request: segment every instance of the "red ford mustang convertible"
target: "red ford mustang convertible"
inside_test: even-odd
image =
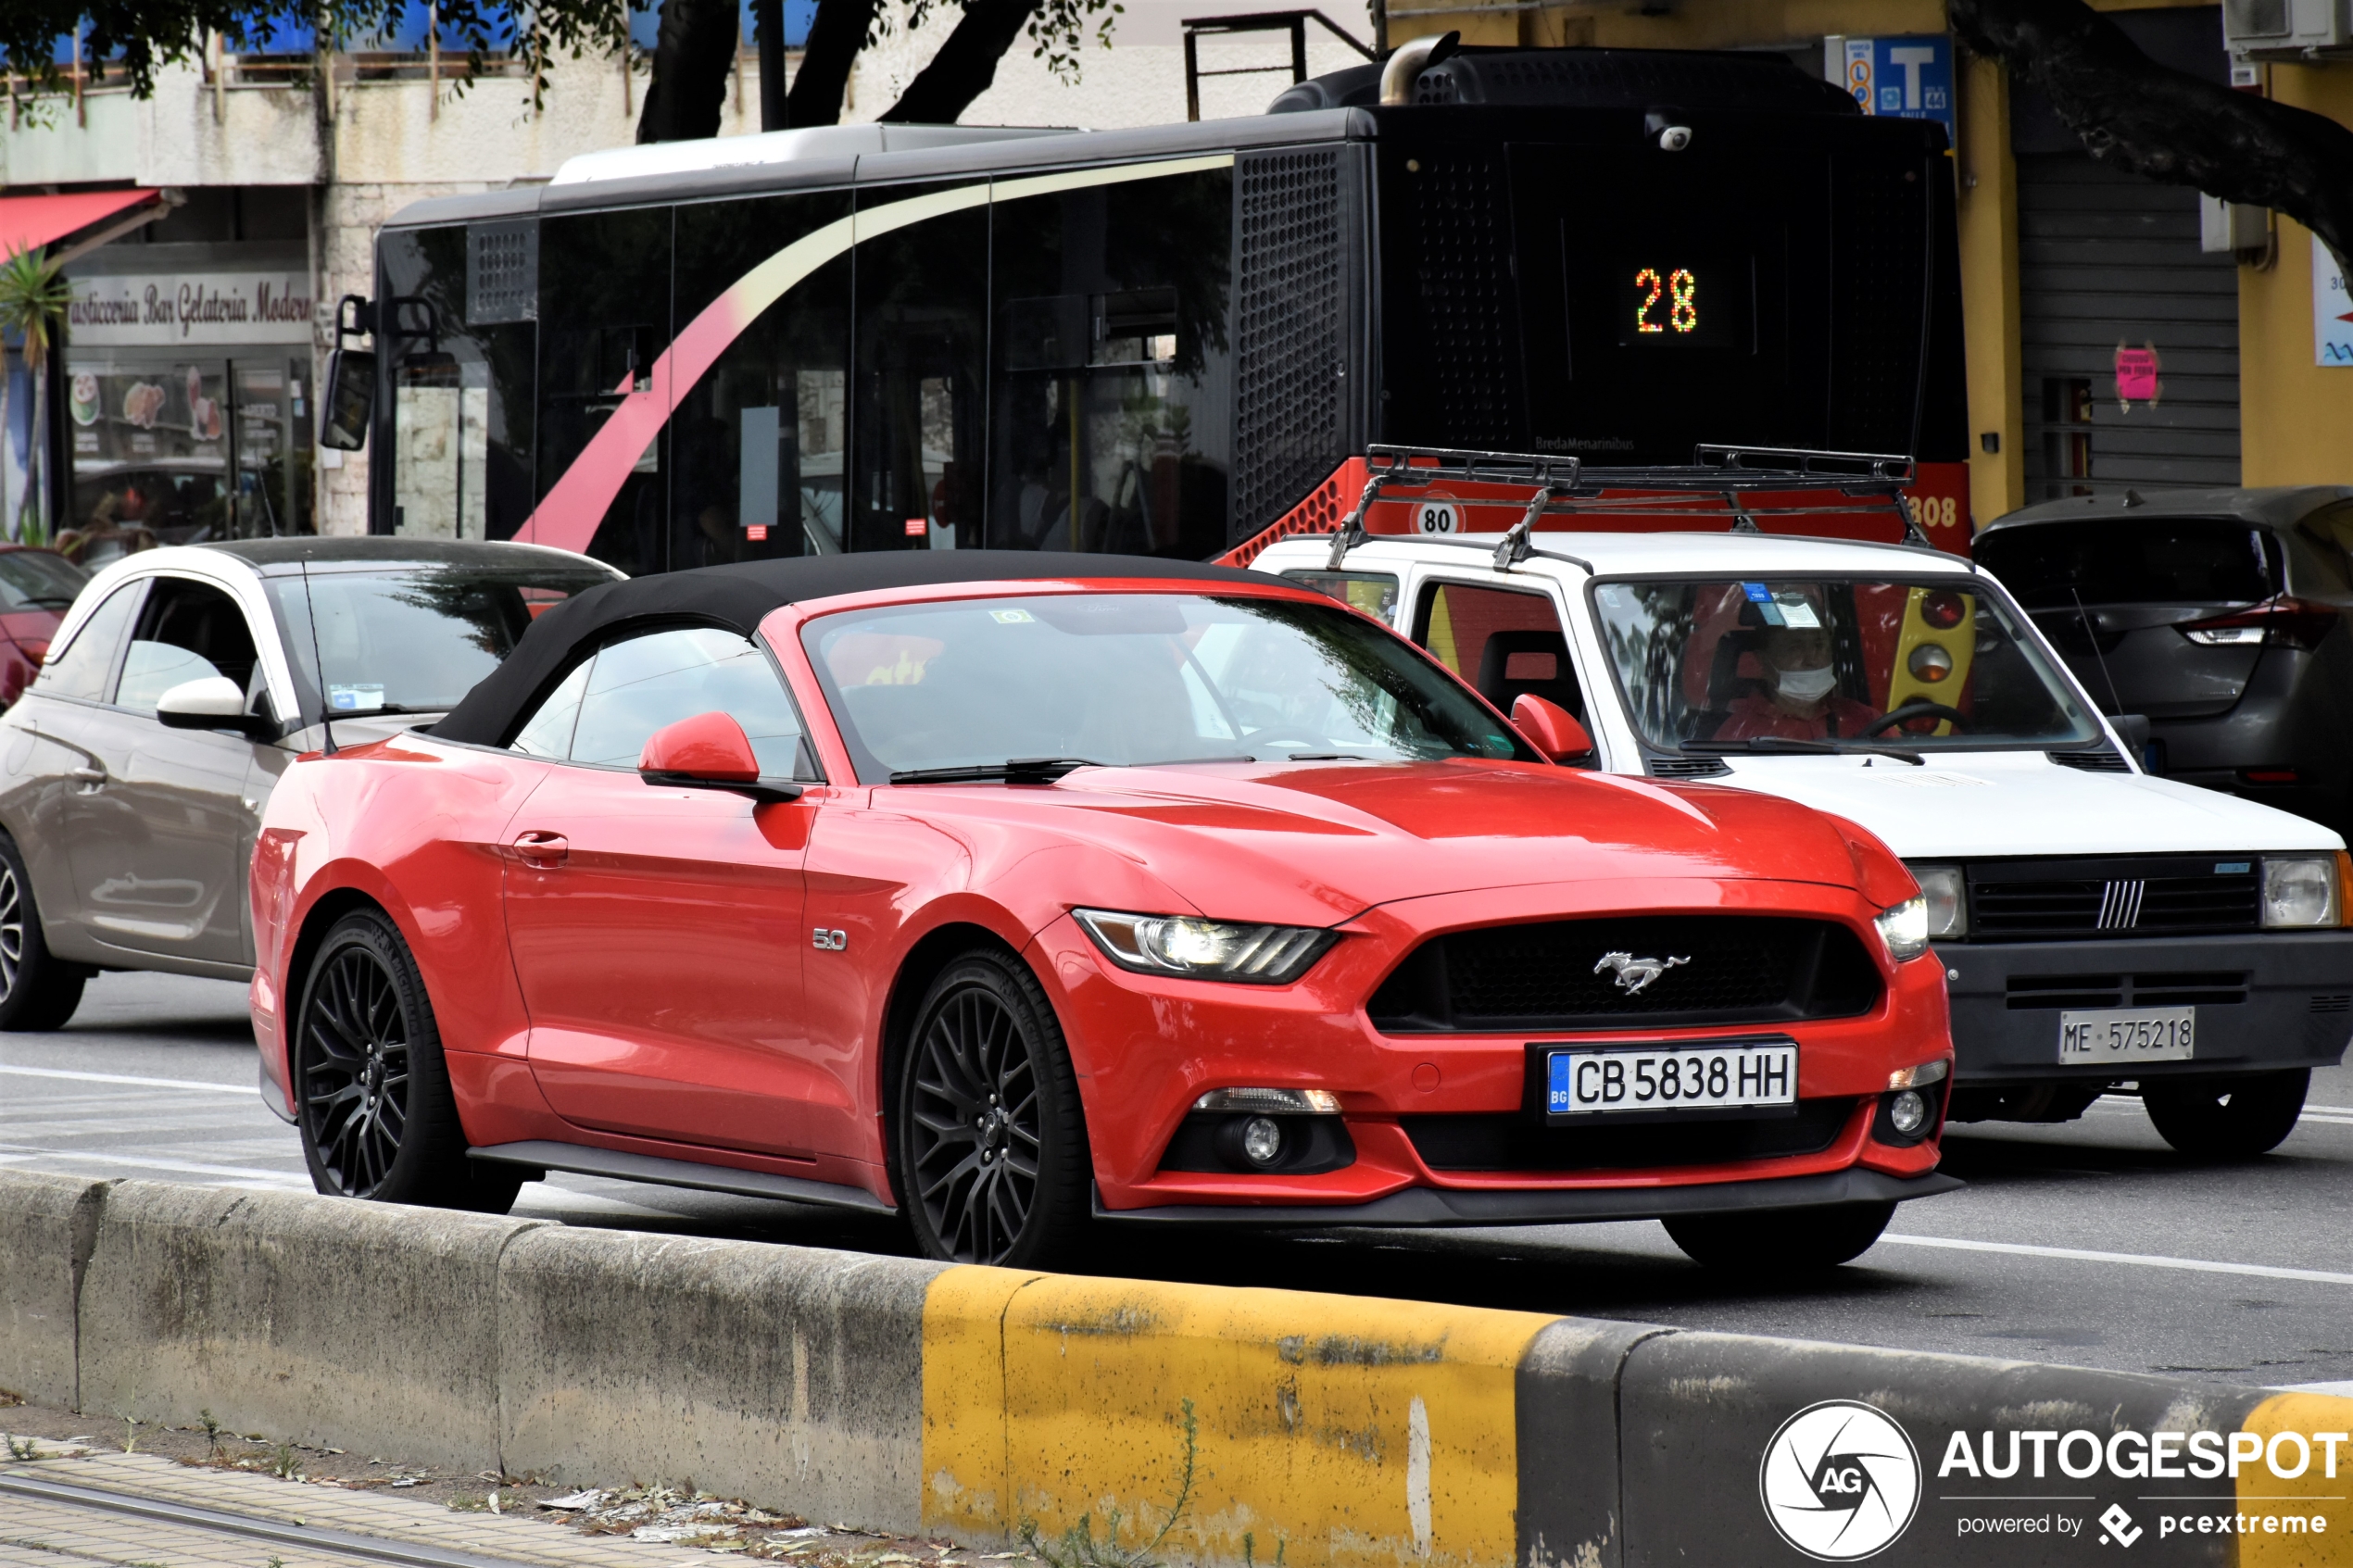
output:
[[[1869,1247],[1900,1200],[1956,1185],[1935,1173],[1950,1054],[1944,991],[1915,884],[1885,848],[1854,826],[1767,796],[1579,771],[1575,720],[1524,696],[1516,725],[1413,646],[1340,602],[1260,573],[1119,558],[950,552],[837,557],[707,569],[592,588],[543,615],[506,662],[432,730],[304,759],[271,796],[251,883],[259,958],[251,1000],[267,1071],[322,1192],[503,1211],[522,1182],[553,1169],[900,1213],[930,1257],[1030,1265],[1062,1255],[1089,1220],[1272,1224],[1503,1224],[1656,1216],[1703,1262],[1830,1265]]]

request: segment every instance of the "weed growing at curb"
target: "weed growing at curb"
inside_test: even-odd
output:
[[[34,1439],[29,1437],[19,1440],[12,1436],[6,1439],[9,1460],[29,1461],[41,1460],[45,1457],[40,1450]]]
[[[283,1441],[274,1445],[270,1463],[271,1474],[281,1479],[292,1480],[300,1478],[303,1473],[301,1461],[297,1450],[292,1443]]]
[[[1082,1514],[1077,1524],[1065,1530],[1059,1544],[1043,1540],[1035,1518],[1024,1518],[1018,1530],[1028,1549],[1052,1568],[1165,1568],[1162,1561],[1152,1555],[1185,1514],[1195,1478],[1197,1457],[1197,1420],[1193,1401],[1189,1398],[1182,1400],[1185,1449],[1180,1483],[1166,1520],[1150,1540],[1139,1548],[1127,1549],[1117,1545],[1122,1516],[1116,1509],[1106,1511],[1106,1536],[1099,1542],[1092,1536],[1091,1513]]]
[[[208,1442],[208,1458],[217,1461],[226,1457],[220,1438],[223,1428],[208,1407],[200,1411],[200,1424]]]

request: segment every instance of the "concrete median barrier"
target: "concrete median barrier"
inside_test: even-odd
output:
[[[311,1198],[0,1175],[0,1386],[91,1413],[191,1422],[204,1407],[238,1429],[581,1484],[685,1479],[783,1511],[985,1545],[1037,1544],[1057,1563],[1319,1568],[1681,1568],[1862,1561],[1897,1564],[2203,1563],[2218,1568],[2353,1568],[2353,1400],[1994,1360],[1930,1355],[1369,1298],[1073,1277],[741,1243],[594,1231]]]
[[[502,1260],[498,1281],[500,1448],[508,1470],[590,1482],[634,1476],[691,1480],[724,1494],[789,1499],[793,1511],[825,1521],[854,1520],[899,1531],[914,1529],[923,1444],[923,1325],[926,1290],[948,1266],[812,1249],[551,1227],[516,1237]]]
[[[0,1342],[9,1352],[0,1362],[0,1386],[31,1402],[78,1409],[76,1300],[107,1183],[33,1173],[0,1171]]]
[[[103,1208],[79,1300],[80,1409],[95,1414],[192,1424],[207,1408],[232,1428],[482,1470],[498,1461],[497,1288],[501,1253],[538,1222],[333,1200],[308,1195],[225,1190],[133,1181],[112,1184]]]

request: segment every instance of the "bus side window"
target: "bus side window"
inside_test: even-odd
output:
[[[1232,365],[1228,322],[1232,170],[1214,170],[1099,185],[998,204],[993,213],[994,319],[988,540],[992,547],[1101,551],[1203,558],[1227,543]]]
[[[538,495],[543,499],[629,395],[651,392],[653,366],[671,342],[673,214],[667,207],[542,218],[539,255],[539,387]],[[671,436],[667,425],[640,452],[602,519],[586,552],[634,575],[669,568],[668,511],[663,458]]]
[[[379,349],[391,355],[393,453],[386,470],[394,533],[447,539],[509,539],[533,512],[535,324],[522,313],[469,299],[469,226],[384,232],[378,242],[384,298],[401,298],[399,330],[378,333]]]
[[[851,550],[975,547],[981,543],[979,509],[986,365],[988,208],[977,206],[909,225],[858,245],[856,256],[857,331],[852,427],[855,451],[849,520]],[[862,187],[856,201],[863,211],[915,198],[940,187]]]
[[[736,337],[698,382],[681,391],[672,421],[671,565],[673,569],[843,550],[844,447],[847,415],[850,260],[842,256],[792,286]],[[740,280],[785,247],[850,213],[849,192],[816,192],[690,205],[678,209],[677,248],[678,319],[690,321]]]

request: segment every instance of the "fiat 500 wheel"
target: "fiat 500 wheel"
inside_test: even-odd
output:
[[[1668,1235],[1686,1254],[1703,1265],[1762,1274],[1801,1273],[1833,1268],[1855,1259],[1873,1246],[1893,1218],[1895,1205],[1891,1202],[1685,1216],[1664,1221]]]
[[[2143,1080],[2141,1094],[2146,1112],[2158,1133],[2179,1152],[2202,1159],[2246,1159],[2271,1151],[2296,1128],[2309,1090],[2309,1069],[2269,1073]]]
[[[437,1028],[416,963],[396,929],[382,913],[367,909],[346,915],[331,929],[313,960],[296,1020],[294,1073],[303,1146],[314,1185],[322,1194],[505,1213],[524,1178],[510,1167],[481,1167],[466,1158],[466,1142],[447,1080]]]
[[[48,950],[26,867],[15,843],[0,833],[0,1031],[47,1031],[61,1027],[73,1015],[93,971],[87,966],[60,960]]]
[[[974,952],[953,962],[932,983],[920,1008],[900,1078],[897,1187],[919,1248],[942,1261],[1026,1266],[1045,1263],[1065,1251],[1087,1217],[1088,1161],[1076,1082],[1053,1012],[1034,978],[1015,961],[990,952]]]

